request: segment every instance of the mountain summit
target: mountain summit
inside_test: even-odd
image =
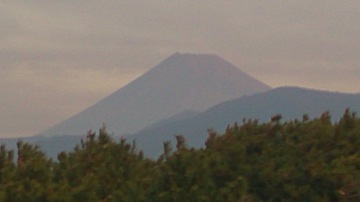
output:
[[[245,73],[230,63],[215,55],[203,54],[185,54],[175,53],[141,76],[107,97],[90,107],[70,118],[39,134],[47,136],[64,135],[81,135],[86,133],[90,129],[96,129],[100,127],[105,123],[109,131],[113,131],[119,134],[133,133],[160,120],[174,115],[187,110],[197,111],[204,110],[216,104],[245,95],[249,95],[270,90],[269,86],[259,81]]]

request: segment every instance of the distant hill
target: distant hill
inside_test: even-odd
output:
[[[146,73],[127,85],[85,110],[38,134],[40,136],[84,135],[90,129],[96,129],[100,127],[105,123],[109,131],[113,131],[117,134],[123,134],[134,133],[162,119],[170,117],[187,110],[200,111],[219,103],[245,95],[249,95],[270,90],[269,86],[243,72],[232,64],[215,55],[201,54],[184,54],[176,53],[166,59]]]
[[[270,120],[273,115],[282,114],[283,120],[298,119],[302,119],[303,114],[307,114],[312,118],[320,116],[323,112],[328,111],[331,113],[333,121],[337,121],[342,115],[347,107],[354,111],[360,112],[360,94],[351,94],[330,92],[292,87],[282,87],[258,94],[249,96],[245,96],[219,104],[207,110],[192,117],[174,121],[163,124],[160,122],[153,126],[143,130],[130,137],[132,139],[136,139],[138,147],[142,149],[148,156],[157,157],[162,151],[162,142],[169,140],[175,145],[176,141],[174,135],[182,134],[187,141],[188,146],[193,147],[202,147],[207,137],[207,129],[211,128],[221,133],[223,133],[228,124],[241,123],[244,118],[251,119],[257,119],[262,122]]]
[[[147,127],[133,135],[127,135],[126,137],[129,142],[135,139],[139,149],[143,150],[146,156],[156,158],[161,154],[164,141],[171,140],[173,147],[176,142],[174,135],[182,134],[186,138],[188,147],[202,147],[207,137],[207,129],[211,128],[221,133],[223,133],[227,125],[237,122],[241,125],[244,118],[249,119],[257,119],[261,122],[269,121],[273,115],[282,114],[283,120],[298,119],[302,119],[303,114],[308,114],[310,118],[315,118],[320,116],[323,112],[328,111],[331,113],[333,122],[337,122],[347,108],[360,113],[360,94],[354,94],[331,92],[307,89],[295,87],[281,87],[262,93],[256,94],[249,96],[245,96],[218,104],[202,112],[196,111],[184,111],[172,117],[164,119]],[[64,150],[70,151],[75,145],[80,143],[80,139],[86,136],[54,136],[50,137],[38,136],[33,137],[23,138],[23,140],[40,145],[49,156],[56,158],[57,153]],[[14,149],[17,139],[0,139],[1,143],[5,143]],[[119,135],[115,135],[114,139],[120,139]]]

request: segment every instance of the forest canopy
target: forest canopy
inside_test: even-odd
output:
[[[260,123],[255,120],[244,120],[241,124],[237,123],[228,126],[222,135],[210,130],[204,148],[187,148],[185,139],[180,135],[176,136],[177,142],[173,147],[170,142],[164,142],[164,152],[157,160],[145,158],[142,152],[136,148],[136,142],[129,143],[123,138],[115,140],[103,128],[97,133],[90,131],[85,139],[80,142],[72,151],[59,153],[56,160],[48,158],[38,146],[19,141],[16,151],[9,150],[2,144],[0,151],[0,201],[170,201],[360,201],[360,119],[351,110],[346,110],[341,119],[336,123],[331,122],[331,115],[327,112],[317,118],[310,120],[305,114],[301,120],[282,121],[280,115],[274,116],[268,123]]]

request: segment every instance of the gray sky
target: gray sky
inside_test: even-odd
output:
[[[21,136],[33,135],[65,119],[87,107],[131,81],[175,52],[214,53],[229,61],[251,75],[274,87],[285,85],[293,85],[335,91],[360,92],[360,0],[336,0],[228,0],[224,1],[214,0],[103,0],[64,0],[60,1],[38,0],[1,0],[0,8],[0,137]]]

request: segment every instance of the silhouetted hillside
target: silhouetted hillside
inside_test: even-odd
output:
[[[261,122],[268,121],[273,115],[282,114],[283,120],[298,119],[302,119],[303,114],[308,114],[310,118],[320,116],[323,112],[330,111],[333,121],[337,121],[344,112],[347,107],[354,111],[360,111],[360,95],[356,94],[351,94],[330,92],[292,87],[281,87],[266,92],[250,96],[245,96],[219,104],[193,117],[164,124],[158,122],[156,127],[150,127],[135,134],[132,138],[136,139],[138,146],[151,156],[158,156],[161,152],[161,143],[167,140],[175,141],[175,135],[182,134],[187,140],[188,146],[198,147],[203,146],[204,142],[207,137],[207,129],[211,128],[221,133],[224,131],[228,124],[232,124],[236,122],[242,123],[243,119],[257,119]]]

